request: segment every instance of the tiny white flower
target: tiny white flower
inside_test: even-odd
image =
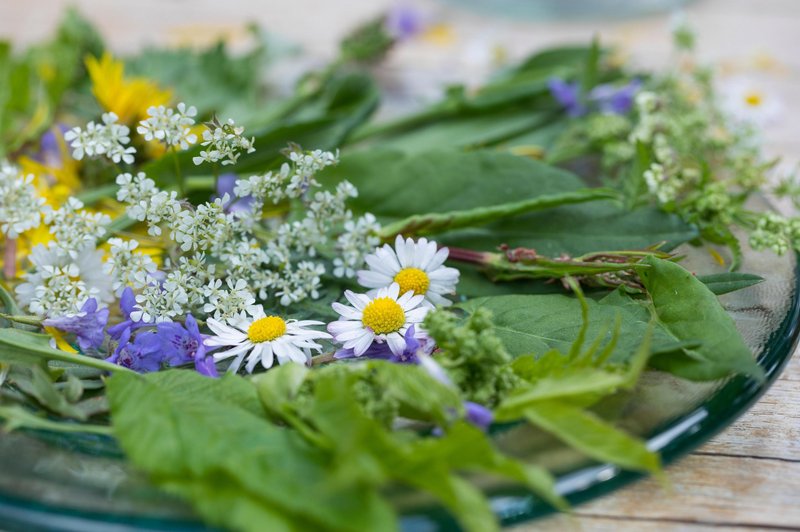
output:
[[[162,105],[150,107],[147,111],[149,117],[141,121],[136,131],[144,137],[146,141],[158,140],[168,147],[180,146],[185,151],[189,146],[197,142],[197,136],[193,134],[188,126],[192,126],[195,122],[193,117],[198,113],[194,106],[188,107],[182,102],[177,105],[177,109],[167,108]]]
[[[308,328],[324,324],[322,322],[309,320],[287,320],[275,315],[267,316],[262,307],[257,307],[250,318],[230,320],[230,325],[209,317],[207,324],[215,335],[205,339],[204,344],[209,347],[230,346],[227,350],[214,353],[215,361],[236,357],[227,370],[236,373],[247,356],[246,372],[252,373],[259,361],[264,368],[271,368],[276,357],[280,365],[289,362],[307,364],[310,360],[312,351],[321,351],[322,346],[314,340],[330,338],[330,334]]]
[[[344,349],[353,349],[355,356],[362,356],[374,342],[386,343],[395,355],[401,356],[406,346],[404,336],[409,327],[413,325],[418,329],[431,307],[423,305],[424,296],[408,291],[401,295],[398,283],[393,283],[389,286],[379,289],[373,298],[365,294],[357,294],[347,290],[344,295],[353,307],[336,302],[332,304],[333,309],[341,315],[340,319],[328,324],[328,330],[333,336],[335,341],[342,344]]]
[[[134,160],[133,154],[137,152],[134,148],[126,145],[130,143],[129,128],[122,124],[117,124],[118,116],[112,112],[102,114],[102,124],[97,124],[91,120],[86,126],[85,130],[79,127],[75,127],[64,134],[64,139],[73,149],[72,155],[75,160],[82,160],[85,156],[92,157],[98,155],[104,155],[116,163],[123,161],[128,164],[132,164]]]
[[[14,239],[26,231],[41,225],[41,214],[45,205],[45,199],[39,196],[33,183],[33,175],[20,175],[18,169],[3,160],[0,164],[0,233],[4,234],[9,238]]]
[[[357,271],[358,282],[363,286],[374,289],[385,288],[396,282],[402,295],[408,292],[423,296],[429,304],[447,306],[453,303],[444,297],[445,294],[455,294],[455,288],[459,278],[459,270],[443,266],[449,252],[447,248],[437,249],[437,243],[421,237],[417,243],[410,239],[405,240],[399,234],[396,239],[394,249],[387,244],[364,258],[370,269]],[[374,295],[375,289],[368,293]]]

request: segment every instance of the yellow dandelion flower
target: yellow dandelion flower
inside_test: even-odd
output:
[[[110,53],[105,52],[100,59],[90,56],[86,58],[85,63],[93,85],[92,90],[97,100],[106,111],[114,112],[119,118],[121,123],[129,124],[147,117],[147,109],[152,106],[165,105],[170,101],[172,95],[170,90],[163,89],[150,79],[139,77],[126,79],[124,75],[124,63],[113,58]]]

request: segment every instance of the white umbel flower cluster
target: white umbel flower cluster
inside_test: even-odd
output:
[[[368,213],[358,218],[349,220],[344,225],[344,231],[337,239],[337,250],[340,255],[333,260],[334,266],[333,274],[338,277],[352,278],[356,276],[356,271],[363,267],[366,256],[374,250],[380,243],[378,232],[381,227],[374,215]]]
[[[87,245],[72,256],[53,243],[46,247],[42,245],[34,246],[28,257],[34,268],[23,275],[25,281],[16,288],[19,303],[32,313],[41,316],[65,315],[78,312],[87,299],[94,297],[101,306],[113,301],[111,279],[103,272],[102,261],[103,252],[94,248],[93,244]]]
[[[242,278],[235,281],[229,277],[226,281],[227,288],[222,288],[223,282],[219,279],[213,279],[205,286],[205,295],[208,301],[203,308],[204,313],[211,315],[217,320],[226,322],[235,319],[245,319],[248,313],[254,311],[256,299],[249,289],[246,281]]]
[[[81,160],[85,157],[104,155],[116,163],[124,162],[131,165],[134,161],[135,148],[127,146],[130,142],[130,130],[127,126],[117,123],[118,119],[117,115],[111,111],[102,115],[102,123],[98,124],[92,121],[88,123],[85,129],[75,127],[64,134],[64,138],[73,150],[72,155],[74,159]]]
[[[98,240],[106,234],[105,226],[111,223],[111,219],[108,215],[101,213],[93,213],[83,210],[84,204],[76,198],[70,197],[62,207],[56,210],[45,212],[45,221],[58,246],[67,253],[73,256],[87,245],[95,245]]]
[[[112,238],[107,241],[110,248],[110,256],[103,265],[103,270],[105,274],[110,276],[112,280],[112,288],[119,295],[125,287],[129,286],[135,289],[141,289],[153,281],[152,276],[157,269],[155,262],[146,254],[136,251],[140,243],[135,240],[125,240],[118,238]]]
[[[0,161],[0,231],[10,239],[14,239],[26,231],[38,227],[41,222],[41,213],[46,199],[39,197],[33,183],[33,175],[22,176],[18,169],[6,161]]]
[[[136,130],[148,141],[157,140],[169,147],[180,146],[184,151],[191,145],[197,143],[197,136],[191,132],[190,126],[194,125],[197,111],[194,106],[187,107],[182,101],[176,109],[168,108],[162,105],[151,107],[147,110],[149,117],[141,121]]]
[[[153,236],[161,235],[161,224],[172,224],[177,218],[182,209],[175,191],[169,192],[159,190],[152,179],[147,178],[146,173],[140,172],[135,176],[129,173],[120,174],[115,181],[120,187],[117,193],[117,200],[128,204],[127,214],[132,218],[139,221],[146,221],[148,225],[148,233]]]
[[[243,136],[244,128],[236,125],[234,121],[229,118],[223,125],[215,120],[208,124],[206,129],[203,133],[203,140],[200,145],[207,149],[201,151],[199,156],[192,157],[194,164],[199,165],[205,162],[214,163],[221,162],[222,165],[232,165],[237,163],[241,153],[251,153],[255,151],[254,145],[255,137],[248,138]]]

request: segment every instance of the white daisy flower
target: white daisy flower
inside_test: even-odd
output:
[[[314,340],[332,338],[328,333],[306,328],[312,326],[325,325],[321,322],[309,320],[287,320],[275,315],[266,316],[262,306],[253,308],[250,318],[235,318],[229,321],[230,325],[209,317],[206,323],[215,335],[205,339],[204,344],[209,347],[230,346],[232,348],[214,354],[215,362],[236,356],[228,371],[236,373],[247,355],[246,371],[250,374],[259,362],[265,368],[269,368],[273,365],[275,356],[280,365],[290,361],[300,364],[307,364],[311,357],[311,350],[320,351],[323,347]]]
[[[358,283],[365,287],[375,289],[389,287],[393,282],[399,285],[400,295],[410,291],[417,295],[422,295],[428,304],[448,306],[453,303],[445,298],[443,294],[455,294],[455,287],[459,278],[459,270],[443,266],[449,252],[447,248],[437,249],[437,243],[423,238],[415,243],[411,238],[405,240],[399,234],[396,239],[394,249],[387,244],[365,257],[369,269],[357,271]],[[368,294],[374,298],[377,290],[371,290]]]
[[[772,124],[780,117],[783,107],[782,103],[775,93],[766,88],[764,83],[752,79],[741,77],[736,77],[728,80],[720,86],[720,93],[723,107],[735,121],[751,123],[761,127]]]
[[[328,323],[328,331],[333,335],[334,340],[342,344],[344,349],[353,349],[355,357],[364,354],[373,342],[386,343],[395,355],[401,355],[406,347],[404,336],[409,327],[413,325],[420,331],[420,324],[430,310],[429,306],[423,305],[424,295],[416,295],[410,290],[401,295],[399,283],[391,283],[390,286],[378,289],[376,295],[372,298],[364,294],[358,294],[346,290],[344,295],[353,306],[347,306],[334,301],[332,305],[334,310],[341,315],[340,320]]]

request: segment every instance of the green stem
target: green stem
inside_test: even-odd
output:
[[[179,160],[178,156],[178,152],[174,144],[171,148],[172,156],[174,164],[177,181],[178,190],[180,198],[185,198],[185,185],[183,176],[181,172]]]
[[[489,222],[530,212],[566,205],[606,199],[614,199],[619,198],[619,193],[611,189],[605,188],[592,188],[557,194],[545,195],[521,201],[494,206],[442,213],[431,213],[423,215],[414,215],[387,225],[382,228],[379,234],[384,240],[389,240],[398,234],[407,235],[424,235],[444,231],[484,224]]]
[[[0,406],[0,418],[4,418],[7,422],[4,428],[7,430],[12,430],[16,428],[24,428],[46,430],[56,432],[81,433],[104,435],[110,436],[113,434],[110,426],[80,423],[52,421],[38,416],[19,407],[12,406],[8,407]]]
[[[0,313],[0,318],[10,321],[23,324],[30,325],[41,326],[43,319],[35,316],[19,315],[11,315],[3,313]]]

